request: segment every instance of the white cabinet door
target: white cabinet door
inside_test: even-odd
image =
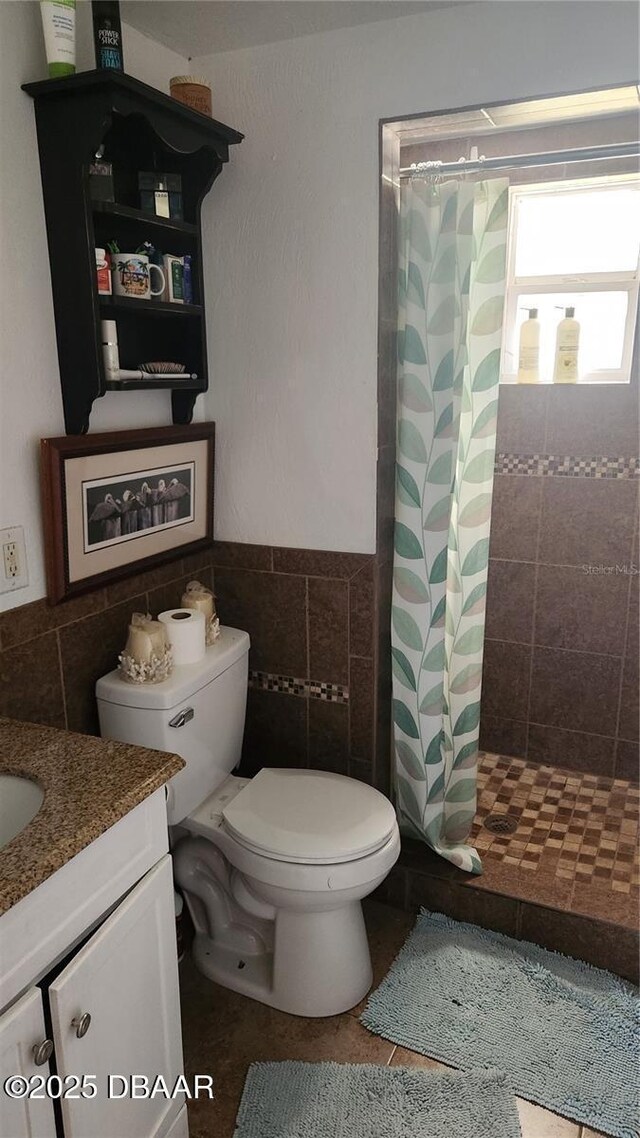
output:
[[[49,987],[57,1066],[60,1075],[94,1075],[98,1090],[96,1097],[62,1100],[65,1138],[114,1138],[115,1134],[131,1138],[151,1138],[166,1131],[184,1103],[184,1098],[131,1096],[131,1075],[147,1077],[149,1089],[159,1074],[170,1089],[183,1071],[171,858],[167,855],[149,872],[90,939]],[[113,1090],[123,1097],[108,1097],[109,1076],[122,1076],[112,1080]],[[86,1015],[91,1016],[86,1034],[77,1035],[86,1025]]]
[[[50,1073],[49,1062],[37,1066],[34,1061],[33,1048],[43,1043],[46,1037],[41,994],[40,989],[32,989],[0,1017],[0,1135],[12,1138],[55,1138],[56,1131],[52,1101],[44,1096],[36,1099],[11,1099],[4,1089],[5,1080],[12,1075],[18,1075],[29,1081],[40,1075],[45,1081]]]

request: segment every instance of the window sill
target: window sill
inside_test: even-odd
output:
[[[556,382],[544,379],[533,383],[520,383],[514,375],[504,375],[500,377],[500,386],[516,386],[530,388],[557,388],[607,386],[629,386],[632,378],[615,375],[608,376],[598,375],[583,377],[574,383]]]

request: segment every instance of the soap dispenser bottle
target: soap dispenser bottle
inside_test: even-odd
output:
[[[527,309],[529,318],[521,325],[519,344],[518,367],[518,383],[539,383],[539,375],[540,323],[538,319],[538,308]]]
[[[564,317],[559,323],[557,329],[554,371],[553,378],[553,383],[576,383],[578,379],[578,360],[580,329],[580,324],[575,318],[575,307],[565,307],[564,312]]]

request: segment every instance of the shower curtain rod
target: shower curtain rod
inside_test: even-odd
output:
[[[618,158],[640,158],[640,142],[629,142],[570,150],[531,154],[515,155],[473,160],[462,158],[455,162],[444,163],[437,161],[419,163],[411,167],[401,168],[399,172],[400,177],[407,178],[423,175],[436,175],[465,172],[496,171],[509,169],[541,167],[558,164],[576,163]]]

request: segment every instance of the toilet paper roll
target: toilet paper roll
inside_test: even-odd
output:
[[[157,619],[164,625],[169,643],[172,649],[174,664],[178,666],[195,663],[204,658],[206,650],[206,621],[204,613],[195,609],[180,608],[163,611]]]

